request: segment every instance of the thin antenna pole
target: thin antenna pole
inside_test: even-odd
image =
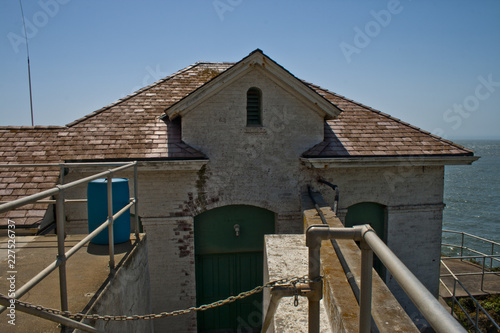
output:
[[[31,119],[31,124],[34,128],[34,118],[33,109],[32,94],[31,79],[30,64],[29,53],[28,40],[24,15],[22,4],[21,0],[19,0],[23,22],[26,43],[27,55],[27,64],[28,70],[29,90],[30,101]]]

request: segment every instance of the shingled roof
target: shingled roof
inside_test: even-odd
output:
[[[186,97],[235,64],[199,62],[175,73],[63,127],[0,127],[0,160],[2,164],[55,163],[74,161],[178,160],[207,159],[207,156],[182,141],[179,119],[170,120],[166,117],[161,117],[168,108]],[[336,157],[403,156],[440,156],[473,155],[472,151],[437,137],[383,113],[309,83],[303,82],[343,112],[338,118],[325,121],[325,137],[323,141],[304,153],[304,157],[313,158]],[[47,167],[25,168],[0,168],[0,201],[9,201],[53,187],[57,184],[59,172],[58,167]],[[4,214],[0,214],[0,224],[7,224],[6,217],[16,220],[17,225],[30,225],[42,219],[47,208],[47,204],[36,204]]]
[[[472,156],[474,152],[450,141],[438,137],[389,115],[309,83],[310,86],[320,94],[344,111],[334,120],[325,121],[324,140],[307,151],[303,153],[304,157],[314,158],[337,157],[375,157],[398,156]]]
[[[63,127],[41,127],[0,127],[0,158],[2,164],[32,164],[90,161],[162,160],[192,160],[207,159],[206,155],[181,141],[180,121],[159,118],[167,107],[181,99],[232,65],[225,63],[206,63],[200,62],[175,73]],[[54,187],[58,182],[59,167],[42,167],[32,168],[5,167],[0,169],[0,202],[10,201]],[[0,225],[6,225],[8,218],[15,220],[17,225],[31,225],[40,221],[44,217],[48,204],[27,205],[7,213],[0,214]]]

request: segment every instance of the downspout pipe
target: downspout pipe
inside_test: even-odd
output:
[[[333,210],[336,216],[337,215],[338,217],[338,212],[339,194],[339,190],[338,186],[331,183],[327,181],[320,177],[319,179],[318,177],[318,182],[326,185],[332,188],[335,192],[334,203]]]

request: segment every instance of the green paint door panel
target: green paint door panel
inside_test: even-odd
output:
[[[262,264],[262,252],[255,253],[249,252],[240,254],[214,254],[198,256],[196,263],[196,271],[200,272],[197,287],[197,295],[198,305],[211,303],[252,289],[256,286],[261,284],[263,271]],[[198,313],[198,332],[237,332],[239,328],[245,332],[260,332],[261,320],[262,292],[238,301]]]
[[[349,206],[345,221],[345,227],[351,227],[355,225],[370,224],[377,234],[379,238],[386,242],[386,217],[385,206],[376,203],[368,202],[364,202]],[[385,268],[380,260],[374,255],[374,267],[382,279],[385,280]]]
[[[274,223],[275,217],[273,212],[252,206],[235,205],[217,208],[203,213],[195,217],[195,258],[197,305],[202,305],[237,295],[242,292],[250,290],[263,283],[263,256],[264,234],[274,234]],[[222,333],[243,332],[260,332],[262,317],[262,293],[216,308],[197,313],[198,323],[198,332]],[[236,233],[235,224],[239,226],[239,234]]]

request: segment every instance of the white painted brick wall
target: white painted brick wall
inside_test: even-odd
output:
[[[145,230],[148,236],[148,247],[152,304],[155,313],[185,309],[196,305],[194,247],[194,226],[192,217],[179,217],[177,218],[145,218],[143,222]],[[156,332],[196,332],[196,315],[181,315],[183,316],[172,317],[155,320],[154,325]]]
[[[323,139],[323,121],[321,117],[274,82],[257,71],[251,72],[188,113],[182,118],[182,135],[185,142],[203,151],[210,159],[204,177],[204,186],[207,208],[231,204],[251,204],[271,210],[277,213],[296,214],[296,220],[287,222],[296,223],[292,229],[296,232],[301,230],[299,195],[308,171],[301,164],[298,157],[305,151]],[[246,92],[251,87],[257,87],[262,90],[262,127],[246,127]]]

